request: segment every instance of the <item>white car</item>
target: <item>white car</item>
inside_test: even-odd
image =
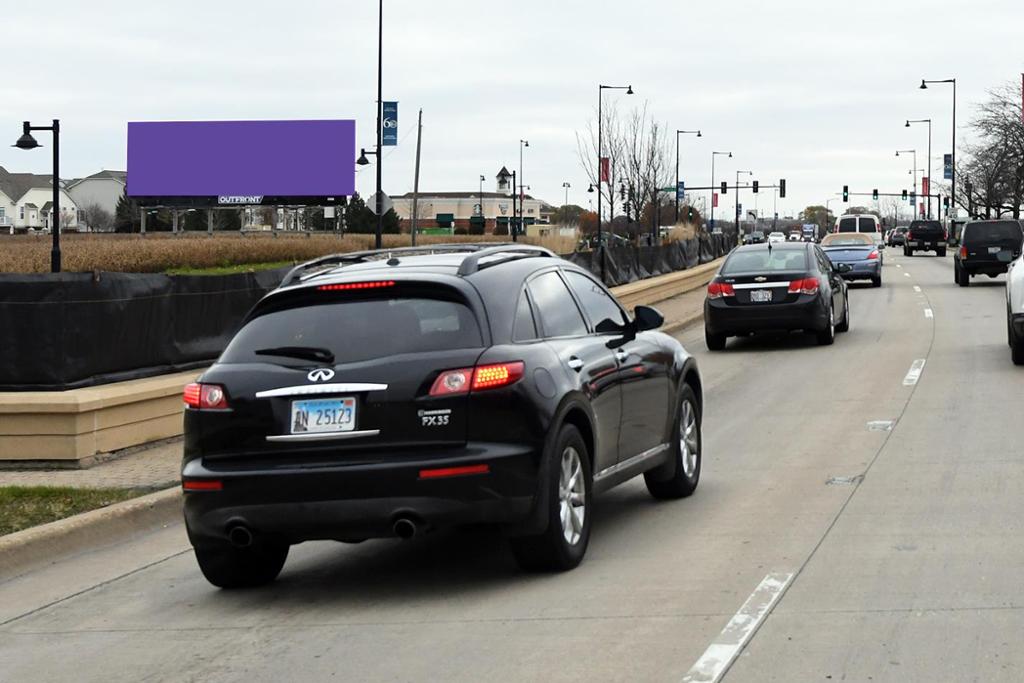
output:
[[[862,233],[869,234],[875,242],[880,254],[880,260],[884,265],[884,254],[885,242],[880,219],[872,214],[845,214],[837,218],[832,233]]]
[[[800,233],[789,233],[788,241],[793,242],[798,242],[802,241],[802,237]]]
[[[784,233],[780,232],[770,232],[767,238],[767,243],[778,243],[786,241],[786,237]]]

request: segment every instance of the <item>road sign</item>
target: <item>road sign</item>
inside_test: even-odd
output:
[[[944,154],[944,179],[949,180],[953,180],[953,163],[951,154]]]
[[[742,215],[743,207],[743,205],[742,204],[738,204],[737,207],[737,213],[741,215]]]
[[[677,185],[676,192],[676,200],[683,200],[685,197],[685,181],[679,181]]]
[[[390,197],[382,191],[380,194],[382,197],[382,214],[385,214],[393,208],[393,203]],[[377,214],[377,193],[376,193],[366,200],[366,206],[375,214]]]
[[[382,117],[382,146],[396,146],[398,143],[398,102],[388,102],[383,102]]]

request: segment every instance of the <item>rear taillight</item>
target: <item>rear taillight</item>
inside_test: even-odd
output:
[[[708,285],[707,296],[710,299],[716,299],[724,297],[735,297],[735,291],[732,284],[713,281]]]
[[[913,233],[910,231],[909,230],[906,234],[906,239],[913,239]]]
[[[191,408],[201,410],[225,410],[229,408],[226,392],[221,385],[213,384],[191,383],[184,388],[183,397],[185,404]]]
[[[878,250],[873,250],[867,257],[867,259],[872,260],[876,260],[879,258],[879,254]]]
[[[520,361],[505,363],[491,364],[468,368],[449,370],[442,372],[433,383],[429,395],[435,397],[465,394],[472,390],[477,391],[492,389],[508,386],[515,383],[523,376],[525,367],[524,363]]]
[[[967,249],[966,246],[961,246],[959,252],[960,258],[962,259],[966,259],[968,255]]]
[[[806,279],[795,280],[790,282],[788,290],[789,294],[807,294],[812,295],[817,293],[819,288],[819,282],[817,278],[804,278]]]
[[[223,484],[221,480],[207,479],[186,479],[182,481],[182,487],[184,491],[219,491],[223,490]]]
[[[943,234],[943,241],[948,241],[948,231],[944,229]]]

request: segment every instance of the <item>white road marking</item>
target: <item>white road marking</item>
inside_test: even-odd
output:
[[[921,288],[922,287],[914,285],[916,286],[913,286],[914,291],[918,293],[921,293]]]
[[[894,424],[894,420],[879,420],[875,421],[871,421],[867,422],[867,427],[869,431],[890,431]]]
[[[900,264],[896,264],[897,269],[898,268],[902,268],[902,265]]]
[[[720,680],[763,622],[792,580],[794,573],[779,573],[770,573],[765,577],[722,631],[683,678],[681,683],[714,683]]]
[[[910,277],[910,274],[907,272],[903,272],[904,276],[909,277]]]
[[[925,317],[930,319],[933,318],[933,310],[929,308],[925,308],[927,309],[924,309],[924,313]]]
[[[912,364],[903,381],[903,386],[915,386],[921,375],[927,359],[916,359]]]

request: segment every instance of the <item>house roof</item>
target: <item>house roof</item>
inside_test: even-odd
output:
[[[499,172],[497,176],[499,178],[506,177],[504,178],[509,178],[511,177],[511,173],[509,172],[505,166],[503,166]]]
[[[118,181],[122,184],[126,184],[127,180],[127,171],[107,170],[105,169],[86,177],[69,181],[68,186],[69,188],[86,180],[105,180],[110,179]]]
[[[49,201],[45,202],[41,209],[42,213],[46,213],[50,211],[53,205],[53,201]]]
[[[11,173],[0,166],[0,189],[15,203],[31,189],[52,189],[51,175],[43,175],[28,173]]]
[[[24,205],[26,208],[37,209],[39,208],[36,204],[29,202]]]
[[[485,199],[506,199],[511,201],[513,195],[504,193],[494,192],[420,192],[419,195],[420,200],[429,199],[478,199],[482,197]],[[399,198],[412,199],[414,195],[413,191],[392,198]],[[530,194],[524,194],[525,199],[535,199]]]

